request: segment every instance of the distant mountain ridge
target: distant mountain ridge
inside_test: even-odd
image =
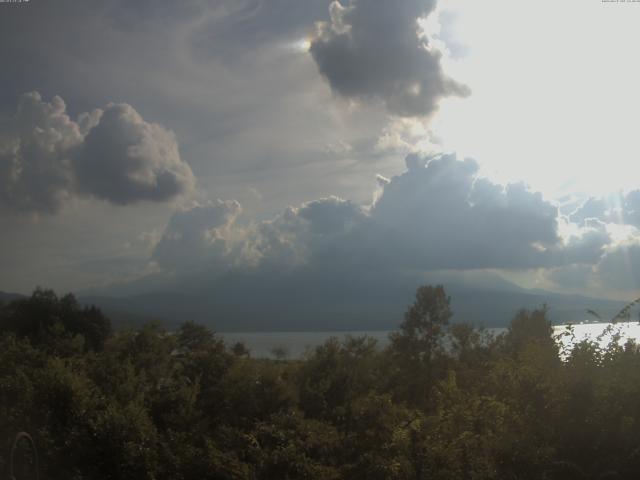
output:
[[[98,306],[109,316],[116,328],[139,326],[150,321],[158,321],[171,329],[188,320],[205,324],[220,332],[275,331],[326,331],[389,330],[397,328],[413,298],[417,285],[427,283],[442,283],[451,299],[453,322],[466,322],[487,327],[505,327],[519,309],[534,309],[546,304],[549,308],[549,316],[554,324],[575,323],[593,319],[586,310],[594,310],[605,319],[612,318],[624,306],[624,302],[593,298],[579,295],[565,295],[537,289],[528,290],[496,276],[463,277],[445,274],[432,276],[428,282],[410,278],[392,285],[385,282],[377,283],[363,280],[360,285],[351,285],[348,296],[343,282],[319,292],[309,291],[309,279],[287,276],[263,278],[238,274],[229,274],[203,288],[187,292],[180,290],[161,290],[122,296],[79,292],[78,297],[81,302]],[[27,297],[25,295],[0,291],[0,304]],[[199,281],[186,285],[191,289]],[[289,296],[289,301],[280,301],[284,297]]]
[[[25,298],[26,298],[26,296],[21,294],[4,292],[5,291],[0,291],[0,303],[7,303],[18,299]]]
[[[519,310],[539,308],[545,303],[549,308],[549,316],[554,324],[576,323],[590,319],[587,310],[597,311],[603,318],[611,318],[624,306],[623,302],[534,290],[527,290],[497,276],[466,279],[443,275],[420,279],[408,277],[392,281],[374,276],[342,279],[318,277],[316,273],[289,275],[248,275],[230,273],[212,281],[190,283],[187,288],[177,283],[175,290],[161,290],[122,296],[80,294],[80,301],[97,305],[114,318],[128,318],[128,322],[136,324],[149,319],[159,320],[171,327],[190,320],[205,324],[220,332],[275,331],[325,331],[388,330],[397,328],[407,308],[413,302],[416,286],[427,283],[442,283],[450,296],[454,322],[464,322],[487,327],[505,327]],[[205,285],[201,289],[191,288],[195,285]]]

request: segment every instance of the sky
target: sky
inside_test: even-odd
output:
[[[536,1],[476,0],[184,0],[179,2],[163,0],[34,0],[0,5],[0,290],[27,293],[39,285],[62,291],[100,291],[124,294],[187,285],[205,290],[217,278],[235,272],[265,280],[278,275],[395,279],[407,273],[429,277],[429,272],[492,273],[525,287],[627,300],[637,297],[640,278],[640,204],[639,153],[640,72],[636,50],[640,40],[640,3],[593,0]]]

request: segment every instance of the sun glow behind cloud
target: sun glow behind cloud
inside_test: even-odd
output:
[[[456,40],[468,48],[468,54],[454,60],[447,57],[445,67],[448,74],[472,87],[472,95],[465,99],[444,99],[431,127],[441,139],[443,148],[479,159],[486,172],[503,179],[523,180],[553,196],[579,191],[588,194],[600,194],[627,188],[637,188],[636,167],[640,154],[640,137],[637,130],[640,111],[640,69],[634,60],[640,40],[640,32],[637,28],[640,4],[621,5],[581,0],[526,2],[448,0],[441,3],[440,11],[455,12],[456,22],[446,27],[455,32]]]
[[[289,44],[288,43],[288,47],[292,50],[296,52],[308,52],[310,48],[311,44],[310,40],[307,38],[303,38]]]

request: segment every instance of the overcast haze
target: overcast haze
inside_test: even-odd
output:
[[[0,290],[27,293],[40,285],[64,291],[128,294],[173,289],[207,291],[229,275],[242,275],[244,286],[279,278],[302,279],[297,295],[305,298],[340,277],[342,297],[362,299],[363,279],[380,278],[403,285],[407,278],[442,278],[442,271],[506,279],[524,287],[618,299],[636,298],[640,280],[640,195],[638,126],[640,71],[636,61],[640,4],[603,3],[599,0],[536,1],[414,0],[185,0],[181,1],[34,0],[24,3],[0,3],[0,219]]]

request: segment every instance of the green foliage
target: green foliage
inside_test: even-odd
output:
[[[337,423],[346,422],[349,418],[351,402],[373,390],[380,384],[380,360],[374,339],[367,337],[357,338],[347,337],[342,343],[336,338],[329,339],[325,344],[317,347],[313,353],[298,369],[296,379],[300,400],[300,406],[309,417],[324,420],[330,420]]]
[[[175,332],[167,332],[154,323],[140,329],[112,332],[99,310],[79,306],[72,296],[59,298],[49,291],[37,290],[31,298],[0,307],[0,439],[0,472],[6,472],[9,443],[19,429],[33,433],[41,452],[43,479],[203,479],[222,480],[325,479],[425,479],[434,480],[635,478],[640,470],[640,348],[632,341],[619,345],[616,327],[610,327],[613,341],[603,348],[597,340],[578,342],[560,353],[545,309],[517,312],[506,333],[497,337],[466,324],[447,325],[452,314],[443,287],[421,287],[389,347],[382,351],[371,338],[332,338],[299,360],[250,358],[243,345],[228,347],[208,328],[187,321]]]
[[[243,342],[235,342],[231,347],[231,352],[235,355],[239,357],[250,357],[250,351],[247,347]]]
[[[445,333],[445,329],[452,315],[450,308],[450,298],[446,296],[443,286],[424,286],[417,289],[415,302],[406,312],[404,321],[400,326],[400,331],[392,336],[393,346],[397,354],[416,364],[429,364]]]
[[[525,350],[530,344],[534,343],[550,350],[557,356],[557,348],[553,336],[553,328],[551,323],[547,318],[548,309],[545,305],[543,308],[530,312],[526,310],[520,310],[516,315],[509,326],[506,338],[506,342],[509,349],[516,355]]]
[[[267,419],[258,423],[252,434],[259,448],[257,467],[257,477],[267,479],[273,478],[284,479],[307,479],[328,480],[340,478],[336,467],[330,459],[334,458],[338,454],[337,447],[339,443],[338,433],[333,426],[314,420],[305,419],[298,413],[293,411],[285,413],[275,413]]]
[[[396,370],[390,375],[395,381],[395,389],[400,398],[406,399],[415,406],[426,407],[429,401],[430,392],[435,380],[443,374],[443,364],[437,360],[442,358],[443,339],[446,333],[446,328],[452,315],[450,308],[450,299],[446,294],[442,286],[423,286],[417,289],[415,302],[408,310],[398,332],[391,334],[391,344],[389,352]]]
[[[86,349],[99,350],[110,333],[111,329],[110,321],[95,307],[82,307],[71,293],[60,298],[51,290],[37,289],[30,298],[14,301],[0,308],[0,330],[14,333],[21,338],[26,338],[34,344],[52,351]]]

